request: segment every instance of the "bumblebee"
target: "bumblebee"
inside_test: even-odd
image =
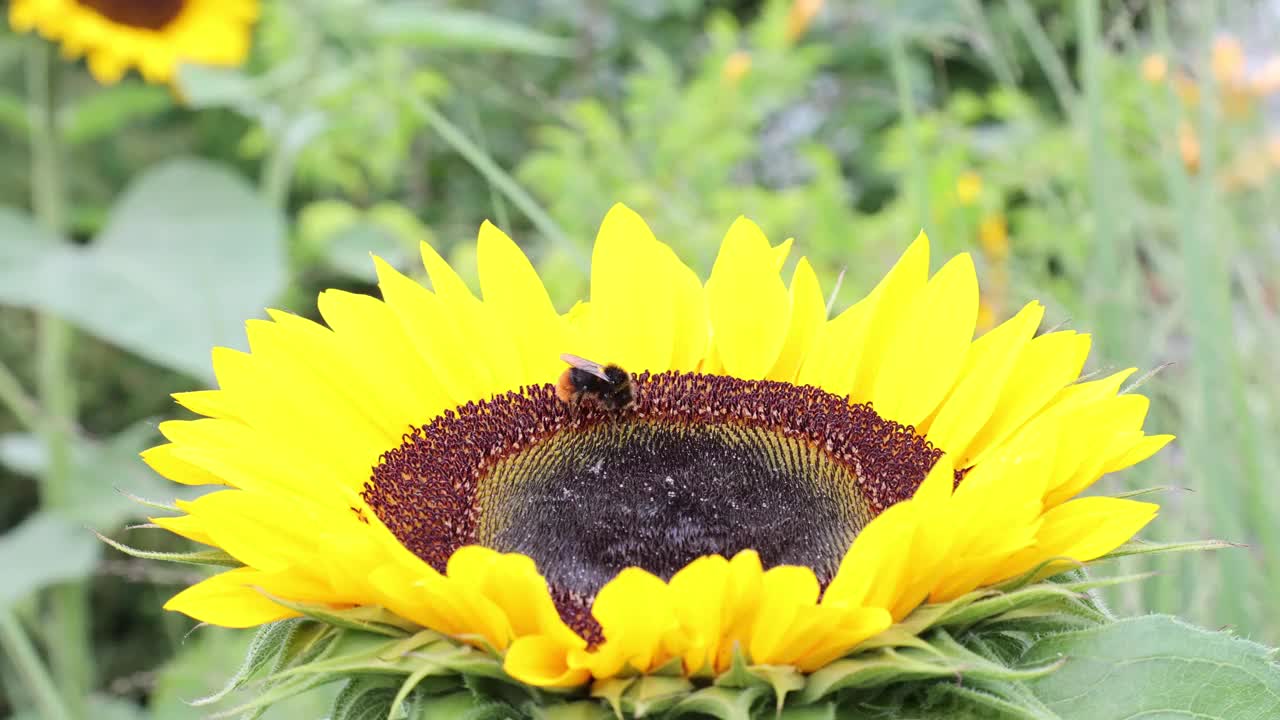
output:
[[[573,406],[594,403],[609,411],[623,411],[634,405],[636,398],[631,375],[616,364],[603,365],[571,354],[562,354],[560,358],[570,365],[560,377],[556,385],[556,394],[560,400]]]

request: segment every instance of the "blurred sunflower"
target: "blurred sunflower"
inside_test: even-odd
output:
[[[213,358],[220,389],[178,394],[178,402],[206,418],[161,424],[168,443],[143,453],[154,470],[182,484],[227,486],[180,506],[185,514],[154,519],[163,528],[225,551],[242,565],[183,590],[165,606],[211,624],[244,628],[295,616],[302,605],[334,609],[372,606],[500,657],[507,674],[530,686],[565,687],[639,672],[703,678],[726,672],[739,660],[812,672],[900,625],[923,603],[943,603],[1011,578],[1053,574],[1116,549],[1155,516],[1156,505],[1112,497],[1072,498],[1102,475],[1146,459],[1171,439],[1142,431],[1148,400],[1118,391],[1131,370],[1080,383],[1090,337],[1067,330],[1035,335],[1044,311],[1036,302],[974,341],[979,292],[971,258],[960,254],[929,277],[929,242],[922,233],[868,297],[828,320],[822,288],[806,259],[797,262],[788,287],[779,276],[792,243],[771,246],[757,225],[741,218],[730,227],[705,285],[631,210],[619,205],[604,219],[592,255],[590,299],[560,315],[518,245],[488,222],[479,231],[480,299],[430,246],[421,248],[432,291],[376,260],[383,300],[334,290],[321,294],[318,307],[328,327],[280,311],[248,323],[250,353],[218,348]],[[594,401],[566,402],[556,389],[566,352],[629,370],[635,404],[619,410]]]
[[[101,83],[116,83],[130,67],[137,67],[148,82],[161,83],[170,81],[180,63],[233,66],[241,64],[247,55],[250,43],[251,27],[259,12],[258,0],[12,0],[9,9],[9,22],[14,29],[23,32],[35,29],[48,39],[60,42],[63,54],[71,59],[86,55],[90,71]]]

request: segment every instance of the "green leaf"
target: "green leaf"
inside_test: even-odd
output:
[[[267,204],[241,178],[220,167],[198,160],[175,160],[156,167],[137,179],[118,201],[104,230],[86,250],[57,241],[13,212],[0,214],[0,302],[56,313],[89,332],[162,365],[205,379],[211,378],[210,347],[243,345],[243,319],[257,315],[281,292],[285,284],[284,222],[280,212]]]
[[[30,516],[15,528],[0,536],[0,567],[4,567],[4,580],[0,584],[0,609],[6,608],[44,586],[82,578],[93,570],[98,556],[98,546],[91,533],[68,519],[46,512],[39,512]]]
[[[473,11],[445,9],[417,2],[403,1],[377,5],[370,11],[369,26],[371,35],[378,40],[416,44],[426,47],[518,52],[529,54],[564,57],[572,55],[572,44],[566,40],[541,33],[522,25],[493,16]]]
[[[79,101],[65,112],[62,121],[66,141],[72,145],[78,145],[112,136],[131,122],[157,114],[173,107],[173,97],[166,88],[136,82],[126,81],[113,86],[101,88]]]
[[[1065,657],[1066,664],[1053,674],[1028,682],[1035,694],[1064,720],[1120,720],[1132,718],[1197,718],[1201,720],[1261,720],[1280,717],[1280,669],[1271,650],[1228,634],[1197,628],[1169,616],[1148,616],[1122,620],[1095,628],[1040,638],[1027,652],[1022,662],[1033,665]]]

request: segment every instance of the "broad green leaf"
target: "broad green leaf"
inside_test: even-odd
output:
[[[12,213],[0,217],[0,303],[54,312],[89,332],[162,365],[205,379],[211,378],[210,350],[214,345],[243,346],[243,320],[260,314],[285,286],[284,223],[281,214],[262,200],[244,181],[226,170],[198,160],[175,160],[156,167],[134,182],[118,201],[104,230],[87,249],[66,246]]]
[[[94,569],[99,550],[97,541],[91,533],[68,519],[45,512],[38,512],[30,516],[15,528],[0,536],[0,567],[4,567],[4,580],[0,584],[0,608],[5,608],[46,585],[82,578]]]
[[[567,56],[572,54],[572,45],[566,40],[541,33],[523,25],[486,14],[463,10],[446,9],[418,2],[401,1],[375,6],[370,12],[369,25],[372,36],[380,40],[418,44],[425,47],[504,51],[553,56]]]
[[[62,122],[66,141],[74,146],[110,137],[131,122],[157,114],[173,106],[173,95],[165,88],[132,81],[126,81],[113,86],[100,88],[63,112]]]
[[[1054,673],[1028,682],[1035,694],[1064,720],[1127,720],[1131,718],[1196,718],[1200,720],[1261,720],[1280,717],[1280,668],[1274,661],[1274,651],[1225,633],[1196,628],[1169,616],[1148,616],[1117,621],[1100,627],[1049,636],[1036,641],[1022,660],[1028,664],[1039,664],[1065,657],[1065,665]]]

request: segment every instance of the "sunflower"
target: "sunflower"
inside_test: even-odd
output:
[[[137,67],[149,83],[169,82],[182,62],[213,65],[235,66],[243,62],[248,52],[251,27],[258,14],[258,0],[12,0],[9,10],[9,22],[14,29],[23,32],[35,29],[47,38],[61,42],[63,54],[71,59],[86,55],[90,71],[101,83],[116,83],[130,67]]]
[[[618,204],[605,217],[593,250],[589,299],[559,314],[522,250],[488,222],[477,237],[481,300],[428,244],[421,247],[431,290],[375,258],[382,299],[330,289],[318,297],[325,326],[282,311],[247,323],[250,352],[218,348],[212,358],[220,389],[176,394],[176,401],[204,418],[162,423],[166,443],[142,455],[151,468],[181,484],[222,486],[153,521],[165,529],[225,552],[236,566],[176,594],[165,607],[227,628],[257,626],[300,615],[378,609],[402,629],[427,631],[499,662],[506,675],[534,688],[571,688],[653,673],[688,679],[722,677],[740,663],[811,673],[856,650],[899,642],[920,628],[920,607],[937,607],[1015,579],[1050,576],[1115,550],[1157,514],[1153,503],[1103,496],[1072,499],[1102,476],[1148,458],[1172,438],[1142,432],[1148,399],[1119,391],[1132,370],[1081,382],[1090,336],[1067,330],[1036,334],[1045,310],[1035,302],[975,341],[978,289],[972,259],[960,254],[929,276],[929,243],[923,232],[868,296],[830,320],[818,278],[805,258],[797,260],[788,286],[780,276],[792,241],[772,247],[756,224],[741,218],[730,227],[705,284],[629,209]],[[631,404],[601,402],[601,394],[557,387],[567,352],[602,364],[576,363],[630,389]]]

